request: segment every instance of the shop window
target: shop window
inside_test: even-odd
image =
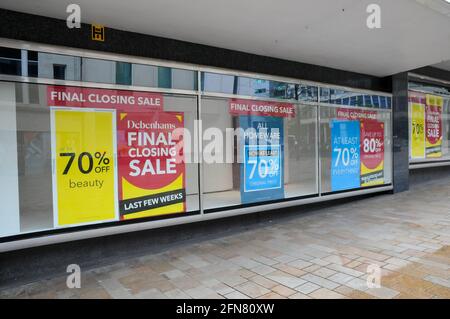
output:
[[[272,102],[226,98],[205,97],[202,101],[202,123],[204,132],[217,132],[218,137],[211,135],[211,139],[205,139],[203,145],[204,158],[203,167],[203,199],[205,210],[264,203],[317,194],[316,119],[316,107],[292,103]],[[210,147],[211,140],[224,139],[219,149]],[[243,131],[255,129],[256,141],[251,142],[251,133],[242,133],[241,128]],[[258,109],[272,110],[266,113],[243,108],[253,105]],[[239,105],[243,107],[236,107],[232,105]]]
[[[300,199],[326,193],[390,184],[392,180],[391,97],[332,88],[320,90],[314,86],[223,74],[202,73],[201,114],[198,114],[197,95],[158,93],[157,88],[196,91],[198,85],[196,71],[164,67],[28,51],[28,75],[33,77],[147,87],[156,92],[22,83],[0,82],[0,150],[2,162],[0,166],[0,194],[4,210],[0,218],[0,237],[49,230],[138,219],[147,221],[200,214],[200,183],[205,212]],[[450,131],[448,99],[442,99],[442,136],[439,148],[442,158],[448,156]],[[20,73],[20,55],[13,51],[0,55],[0,70]],[[198,150],[197,119],[201,119],[202,154]],[[441,100],[425,96],[421,102],[439,104]]]
[[[0,150],[3,154],[0,170],[0,194],[5,211],[0,215],[0,237],[53,229],[121,221],[142,218],[153,219],[197,213],[199,209],[198,163],[185,160],[194,157],[196,146],[184,148],[184,128],[193,133],[197,112],[197,97],[189,96],[132,91],[4,82],[0,86]],[[55,77],[60,76],[60,70],[55,69]]]
[[[422,85],[413,83],[409,86],[420,91],[409,90],[409,153],[410,163],[413,165],[417,163],[450,161],[450,94],[446,94],[448,88],[444,87],[439,87],[426,84]]]
[[[320,147],[321,169],[321,189],[323,193],[335,192],[388,184],[392,183],[392,167],[391,112],[384,110],[345,106],[338,107],[320,105]]]

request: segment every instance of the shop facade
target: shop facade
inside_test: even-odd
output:
[[[138,230],[218,218],[392,189],[392,95],[386,93],[245,72],[96,52],[86,52],[5,40],[1,50],[2,146],[4,150],[2,188],[3,204],[8,208],[2,216],[1,233],[3,250],[12,243],[28,241],[32,245],[35,238],[73,239]]]
[[[362,74],[106,28],[106,42],[91,41],[89,24],[76,31],[65,28],[65,21],[8,11],[0,9],[0,17],[11,27],[0,30],[0,196],[3,207],[0,217],[0,267],[5,267],[0,279],[9,280],[32,275],[24,257],[42,272],[60,271],[76,256],[80,264],[91,262],[92,256],[104,258],[125,253],[132,247],[158,244],[158,236],[169,242],[194,236],[202,226],[201,232],[221,228],[220,223],[265,211],[324,202],[376,193],[393,193],[409,189],[410,172],[422,180],[433,166],[440,169],[450,164],[449,72],[420,69],[383,78]]]

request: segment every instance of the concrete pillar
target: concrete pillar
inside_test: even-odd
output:
[[[392,76],[393,109],[393,177],[394,193],[405,191],[409,189],[409,142],[408,119],[408,74],[404,72]]]

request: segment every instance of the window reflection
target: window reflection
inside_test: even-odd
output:
[[[379,95],[369,94],[359,92],[349,91],[338,89],[320,88],[320,100],[322,103],[326,103],[338,105],[354,106],[367,107],[372,107],[386,109],[390,109],[392,101],[391,97]]]
[[[202,75],[202,90],[205,92],[229,94],[262,98],[299,100],[304,101],[313,102],[317,101],[318,90],[317,87],[311,86],[288,83],[284,82],[229,75],[204,72]]]

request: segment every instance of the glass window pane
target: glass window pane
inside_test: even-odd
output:
[[[0,237],[63,227],[68,227],[146,217],[182,216],[187,212],[197,212],[199,208],[198,164],[192,160],[195,149],[189,139],[197,118],[197,97],[146,92],[2,82],[0,86],[0,151],[2,162],[0,166],[0,196],[6,211],[0,215]],[[180,158],[177,152],[182,149],[181,162],[173,162],[174,158]],[[177,148],[180,141],[191,147]],[[176,128],[185,129],[178,133]]]
[[[21,76],[21,50],[17,49],[8,48],[0,47],[0,74],[16,75]]]
[[[236,76],[234,80],[236,81],[237,79],[237,90],[232,92],[234,94],[242,95],[247,96],[259,95],[261,97],[267,96],[266,93],[267,89],[263,86],[268,83],[267,82],[262,80],[258,81],[252,80],[251,78],[243,77],[238,77]]]
[[[409,157],[411,163],[450,160],[450,151],[449,147],[450,133],[450,96],[433,93],[436,92],[441,92],[445,90],[438,87],[427,86],[423,92],[409,91]]]
[[[202,79],[203,91],[206,92],[222,93],[229,94],[236,94],[235,87],[235,76],[229,75],[224,75],[213,73],[202,73]]]
[[[285,123],[285,147],[284,152],[285,164],[285,198],[314,194],[318,192],[317,185],[317,140],[316,136],[317,122],[317,110],[316,106],[302,105],[298,103],[296,116],[284,119]]]
[[[53,228],[52,172],[51,161],[51,140],[50,117],[50,109],[47,104],[46,89],[46,85],[26,84],[16,83],[16,96],[22,96],[22,99],[16,101],[17,109],[17,129],[19,184],[20,210],[20,232],[26,232]]]
[[[411,81],[408,84],[410,90],[414,90],[418,92],[422,92],[426,93],[435,94],[446,96],[450,96],[450,88],[448,87],[436,85]]]
[[[138,86],[151,87],[158,87],[158,67],[154,66],[138,64],[132,64],[132,85]]]
[[[316,107],[297,104],[249,100],[206,97],[202,99],[202,112],[201,116],[203,128],[206,135],[203,143],[204,209],[217,209],[222,207],[252,204],[303,196],[317,193]],[[272,113],[259,113],[237,110],[234,105],[246,105],[263,110],[270,109]],[[283,110],[292,110],[291,116],[283,116]],[[224,141],[219,145],[215,143],[217,140]],[[255,143],[250,142],[257,135]]]
[[[110,61],[97,59],[87,58],[82,58],[82,81],[115,84],[116,80],[116,61]]]
[[[176,69],[165,67],[150,66],[148,65],[132,64],[132,81],[133,85],[160,88],[191,90],[197,90],[197,72],[188,70]]]
[[[191,90],[197,90],[197,72],[192,71],[188,70],[176,69],[172,69],[172,88],[174,89]]]
[[[167,67],[158,67],[158,87],[163,88],[172,88],[172,69]]]
[[[81,78],[81,58],[72,56],[63,55],[39,52],[28,51],[28,62],[29,76],[52,79],[79,81]]]
[[[203,92],[211,92],[253,97],[261,98],[284,99],[290,99],[292,100],[297,99],[298,89],[298,85],[282,82],[247,77],[210,73],[202,73],[203,85]],[[311,97],[308,99],[317,100],[317,91],[314,96],[309,96]]]
[[[304,85],[298,85],[297,88],[297,98],[299,101],[310,102],[317,102],[318,100],[318,87],[314,86]]]
[[[18,148],[17,141],[17,132],[15,90],[15,83],[0,82],[0,199],[2,203],[2,207],[0,215],[0,237],[16,234],[20,232],[19,203],[18,185],[19,183],[19,171],[17,157]]]
[[[132,70],[131,65],[130,63],[122,62],[116,62],[116,84],[127,85],[131,85]]]
[[[328,103],[338,105],[354,106],[365,107],[373,107],[383,109],[391,109],[392,103],[392,98],[388,96],[384,96],[373,94],[349,91],[340,89],[328,88],[324,87],[320,89],[320,99],[321,103]]]

